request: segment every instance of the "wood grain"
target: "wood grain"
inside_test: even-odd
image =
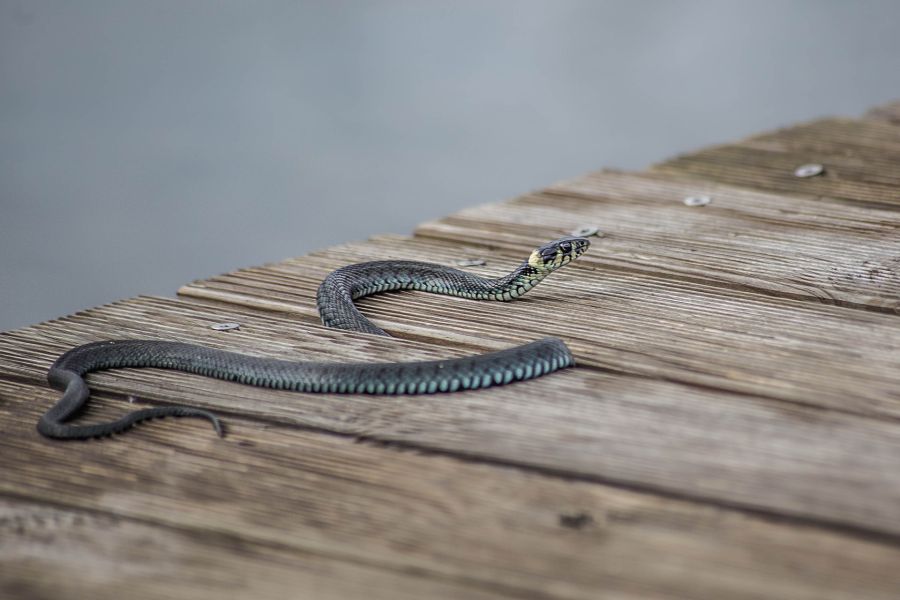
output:
[[[33,532],[34,512],[5,525],[15,533],[2,538],[7,557],[14,537],[13,557],[34,569],[35,562],[71,572],[92,563],[106,580],[98,582],[85,574],[77,578],[82,589],[122,589],[142,566],[128,557],[147,556],[144,574],[156,573],[181,556],[196,555],[192,544],[201,544],[208,558],[180,563],[181,578],[188,581],[203,577],[208,567],[230,559],[228,544],[238,543],[252,574],[295,566],[297,582],[323,590],[322,595],[349,597],[353,589],[405,579],[406,590],[463,592],[456,597],[596,598],[599,593],[616,598],[891,598],[897,588],[900,550],[895,546],[795,524],[773,521],[728,510],[485,465],[467,464],[448,457],[422,456],[353,442],[345,438],[232,420],[230,438],[211,438],[201,422],[141,427],[124,438],[66,445],[66,453],[33,432],[44,388],[7,382],[0,383],[0,460],[4,472],[0,493],[63,507],[66,512],[88,511],[97,514],[104,548],[65,554],[59,543],[25,544]],[[155,544],[189,545],[156,553],[148,542],[123,557],[132,570],[103,568],[111,553],[147,532],[132,522],[153,528]],[[12,574],[0,576],[5,585],[20,585]],[[285,580],[269,589],[257,582],[264,593],[275,594]]]
[[[445,453],[475,460],[717,503],[881,535],[900,536],[900,428],[895,424],[760,398],[601,372],[582,367],[518,385],[447,395],[400,397],[320,395],[266,390],[182,373],[152,369],[117,370],[89,376],[93,389],[159,402],[182,402],[214,409],[230,418],[235,415],[316,429],[368,440]],[[142,297],[89,311],[75,317],[0,336],[0,371],[39,384],[56,355],[78,343],[120,337],[176,339],[253,354],[291,359],[355,361],[421,360],[466,354],[472,350],[344,332],[267,316],[242,314],[240,331],[216,333],[208,324],[233,318],[232,314],[182,301]],[[45,409],[59,394],[47,389],[40,408]],[[112,417],[92,408],[87,416],[90,421]],[[214,435],[204,424],[203,437]],[[166,430],[183,424],[164,424]]]
[[[472,586],[350,561],[318,553],[245,539],[221,531],[149,521],[143,517],[124,517],[109,511],[81,510],[45,504],[38,498],[0,500],[0,597],[19,600],[36,598],[71,599],[169,599],[185,597],[187,590],[195,600],[313,598],[326,600],[353,598],[387,599],[456,598],[494,599],[506,596]]]
[[[555,185],[543,191],[502,203],[477,206],[417,227],[416,236],[525,249],[544,238],[590,224],[600,227],[603,235],[587,258],[629,273],[645,272],[660,277],[763,292],[773,295],[893,313],[900,312],[900,212],[861,206],[841,206],[803,198],[791,198],[713,183],[669,176],[606,172],[599,172]],[[683,199],[693,196],[708,196],[712,202],[703,208],[685,206]]]
[[[863,119],[823,119],[674,158],[643,174],[597,172],[503,203],[477,207],[419,226],[414,237],[384,236],[195,282],[180,289],[181,299],[134,298],[0,336],[0,598],[428,598],[629,599],[664,598],[793,599],[896,598],[900,583],[900,181],[900,102],[871,110]],[[227,422],[228,436],[219,440],[204,420],[149,422],[117,438],[60,444],[38,437],[35,422],[59,395],[45,384],[46,370],[60,352],[94,340],[136,338],[188,341],[260,356],[360,362],[434,359],[494,350],[549,335],[564,337],[580,366],[526,383],[450,395],[395,397],[317,395],[265,390],[171,371],[131,368],[89,375],[94,394],[84,421],[106,420],[140,405],[183,403],[215,409]],[[487,263],[470,269],[486,276],[506,273],[540,243],[586,225],[597,225],[603,234],[588,254],[515,303],[487,303],[409,291],[360,300],[360,308],[395,339],[329,330],[318,323],[314,291],[327,272],[351,262],[404,258],[449,264],[476,257]],[[807,179],[794,177],[795,167],[820,162],[825,174]],[[710,195],[710,205],[689,208],[683,198]],[[239,321],[236,331],[213,331],[211,324]]]
[[[734,144],[723,145],[676,157],[654,167],[658,172],[679,174],[756,189],[870,204],[895,209],[900,205],[900,171],[896,166],[900,160],[900,127],[888,120],[832,118],[795,126],[753,137]],[[826,170],[820,177],[796,178],[793,173],[798,166],[809,163],[822,164]]]
[[[897,316],[761,295],[756,293],[605,268],[602,239],[580,260],[554,274],[523,299],[508,303],[489,303],[412,292],[380,295],[364,299],[358,304],[381,328],[404,337],[471,347],[500,348],[554,334],[569,343],[579,364],[625,373],[701,385],[867,415],[900,417],[900,321]],[[404,258],[450,264],[461,257],[482,256],[491,262],[472,271],[496,275],[516,266],[531,250],[518,234],[507,237],[496,227],[494,248],[419,238],[387,237],[336,247],[325,252],[269,266],[244,270],[187,285],[178,291],[182,296],[217,300],[234,305],[289,312],[314,321],[316,317],[314,294],[319,281],[339,265],[368,260]],[[537,238],[552,239],[559,231],[549,226]],[[289,285],[283,289],[272,289],[271,281],[277,279]]]

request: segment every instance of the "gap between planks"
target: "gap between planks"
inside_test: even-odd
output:
[[[889,119],[865,119],[827,118],[754,136],[738,142],[705,149],[673,158],[653,167],[656,172],[682,174],[757,189],[838,199],[896,211],[900,204],[900,176],[896,167],[900,158],[900,127]],[[808,163],[818,163],[826,166],[824,175],[802,179],[793,175],[795,168]]]
[[[896,316],[768,296],[744,291],[607,270],[603,264],[602,238],[591,252],[549,278],[527,296],[512,303],[488,303],[422,293],[392,293],[362,299],[358,303],[364,313],[389,332],[415,339],[469,344],[495,349],[550,335],[562,336],[573,350],[579,364],[631,374],[780,399],[784,401],[895,419],[900,415],[900,320]],[[327,251],[273,265],[238,271],[182,287],[179,294],[315,317],[315,290],[322,277],[341,265],[368,260],[405,258],[451,264],[458,258],[484,255],[484,247],[419,238],[410,239],[394,236],[331,248]],[[510,251],[507,246],[527,248],[513,238],[489,253],[490,265],[470,269],[481,274],[499,274],[525,258],[529,250]],[[273,278],[283,282],[283,289],[272,289]]]
[[[900,583],[896,569],[900,548],[792,523],[779,523],[734,511],[588,484],[561,482],[535,474],[461,462],[450,458],[391,452],[337,438],[237,421],[230,441],[204,436],[204,424],[172,428],[144,427],[129,434],[128,444],[78,443],[62,455],[32,430],[43,388],[0,382],[0,425],[9,434],[0,441],[6,476],[0,483],[2,492],[178,530],[231,536],[242,543],[285,548],[327,558],[468,587],[499,597],[592,599],[599,588],[623,598],[674,597],[783,598],[857,598],[861,592],[888,599]],[[573,526],[564,525],[564,515],[585,515]]]
[[[900,427],[890,422],[785,405],[778,401],[575,368],[522,384],[451,395],[397,397],[316,395],[263,389],[174,372],[151,369],[128,369],[90,375],[92,388],[167,403],[186,403],[236,415],[447,454],[564,477],[599,482],[818,523],[822,526],[863,531],[870,535],[900,535],[900,477],[894,467],[900,450]],[[338,331],[272,316],[243,314],[241,331],[222,333],[208,327],[222,318],[221,309],[173,300],[142,298],[111,305],[0,337],[0,369],[18,377],[39,383],[55,356],[73,345],[114,337],[173,339],[257,355],[291,359],[358,361],[435,359],[469,353],[462,349]],[[45,404],[54,401],[57,393],[47,390]]]
[[[600,172],[551,186],[545,190],[502,203],[482,205],[418,226],[415,235],[470,244],[499,245],[524,249],[540,242],[543,237],[589,224],[600,227],[604,237],[597,239],[590,256],[607,267],[734,289],[750,290],[772,295],[892,313],[900,312],[900,255],[895,241],[900,233],[900,212],[836,205],[812,199],[791,198],[702,181],[658,175]],[[692,196],[709,196],[713,201],[704,208],[684,206],[683,199]]]
[[[418,600],[422,598],[455,599],[463,597],[484,600],[505,597],[458,581],[446,581],[401,569],[393,570],[278,544],[259,542],[228,533],[181,526],[142,517],[125,517],[103,510],[73,507],[27,496],[8,495],[0,501],[0,562],[6,567],[0,577],[0,598],[81,598],[104,599],[175,598],[188,596],[194,600],[219,600],[236,596],[269,599],[308,597],[324,600],[344,600],[351,598]]]

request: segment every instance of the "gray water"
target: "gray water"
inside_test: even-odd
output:
[[[408,233],[418,223],[471,205],[504,199],[602,166],[636,170],[680,152],[825,115],[858,115],[868,107],[900,97],[900,1],[504,1],[402,2],[70,1],[0,0],[0,331],[136,294],[172,294],[183,282],[385,232]]]

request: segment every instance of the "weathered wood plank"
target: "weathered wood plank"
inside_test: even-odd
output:
[[[579,368],[522,384],[451,395],[392,397],[321,395],[266,390],[185,374],[151,369],[111,371],[90,376],[95,389],[162,402],[187,402],[223,412],[441,452],[587,480],[602,481],[684,497],[900,537],[900,424],[790,405],[776,401]],[[243,314],[241,331],[214,332],[208,324],[236,318],[219,307],[204,307],[182,301],[146,298],[117,303],[69,318],[0,336],[0,373],[39,384],[55,355],[79,343],[121,337],[176,339],[260,355],[317,360],[374,361],[431,359],[479,351],[337,331],[268,315]],[[59,394],[46,389],[39,408],[46,409]],[[101,420],[111,415],[91,409],[88,418]],[[207,427],[199,435],[212,437]]]
[[[616,598],[892,598],[900,584],[900,547],[791,523],[769,520],[729,510],[484,465],[467,464],[447,457],[415,455],[353,442],[344,438],[232,420],[230,437],[222,440],[209,436],[204,422],[138,428],[125,439],[64,445],[49,443],[32,431],[46,390],[38,386],[1,382],[0,387],[0,461],[5,476],[0,480],[0,493],[92,512],[162,528],[237,541],[252,554],[259,548],[277,548],[275,569],[291,563],[299,552],[315,557],[305,568],[333,559],[388,573],[380,577],[362,573],[359,585],[381,583],[393,572],[472,589],[464,597],[594,598],[600,593]],[[116,543],[104,530],[90,533],[91,544]],[[298,578],[307,579],[298,556]],[[193,561],[184,567],[203,572]]]
[[[486,348],[502,347],[552,334],[564,338],[574,351],[579,364],[633,374],[690,383],[868,415],[900,416],[900,320],[894,316],[762,295],[756,293],[605,268],[602,240],[575,264],[554,274],[526,297],[511,303],[489,303],[410,292],[364,298],[359,305],[384,329],[405,337]],[[451,264],[458,258],[487,254],[486,248],[419,238],[388,237],[344,246],[270,266],[243,270],[182,287],[181,295],[293,313],[315,321],[315,290],[324,275],[341,265],[369,260],[405,258]],[[520,262],[530,251],[519,234],[511,237],[493,229],[496,249],[489,252],[490,265],[471,269],[482,274],[496,274]],[[550,239],[559,233],[553,227],[533,233],[538,240]],[[272,290],[269,282],[276,277],[287,286],[282,290]]]
[[[602,172],[557,184],[543,191],[502,203],[478,206],[419,226],[415,235],[471,243],[529,246],[549,231],[567,231],[586,223],[601,226],[604,236],[588,257],[622,270],[743,289],[751,289],[781,296],[890,312],[900,312],[900,212],[859,206],[834,205],[809,199],[785,197],[717,184],[657,175]],[[684,206],[684,197],[709,196],[713,201],[703,208]]]
[[[826,119],[674,159],[647,176],[600,172],[507,203],[477,208],[420,227],[417,238],[387,237],[194,283],[181,290],[187,300],[134,299],[0,337],[0,597],[239,597],[612,598],[894,598],[900,584],[900,318],[899,246],[900,120],[897,104],[873,110],[862,120]],[[122,370],[90,376],[98,393],[86,419],[104,419],[137,404],[182,402],[214,408],[226,417],[230,436],[219,441],[202,421],[148,424],[120,440],[66,444],[48,442],[33,432],[36,419],[58,395],[43,384],[45,369],[60,351],[91,340],[131,337],[183,340],[268,356],[361,361],[439,358],[499,348],[545,335],[560,335],[572,346],[581,367],[525,384],[450,396],[388,398],[282,393],[160,370]],[[442,262],[487,255],[489,265],[472,270],[493,275],[521,260],[534,244],[592,222],[607,234],[590,254],[522,300],[504,306],[407,292],[367,299],[360,304],[380,325],[406,339],[389,339],[327,330],[317,325],[314,291],[326,272],[351,262],[397,257]],[[826,165],[823,176],[800,180],[793,169],[810,161]],[[691,209],[680,202],[687,195],[711,195],[711,206]],[[210,323],[242,321],[241,331],[213,332]]]
[[[823,200],[832,199],[870,203],[894,209],[900,205],[900,168],[900,127],[886,120],[833,118],[820,120],[752,137],[737,143],[710,148],[677,157],[654,167],[659,172],[689,175],[709,180],[765,190],[819,197]],[[809,163],[823,164],[826,170],[823,175],[807,178],[797,178],[793,172],[798,166]]]
[[[43,504],[39,499],[0,499],[0,598],[22,600],[42,598],[65,599],[163,599],[221,600],[227,598],[277,599],[292,598],[340,599],[357,598],[419,600],[423,598],[475,598],[483,600],[508,596],[470,586],[395,570],[384,569],[311,552],[237,538],[222,531],[165,525],[139,518],[122,517],[114,513],[77,510]]]

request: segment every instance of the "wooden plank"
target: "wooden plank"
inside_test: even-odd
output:
[[[72,509],[44,504],[38,499],[0,499],[0,598],[25,600],[34,598],[116,600],[189,598],[196,600],[231,598],[277,599],[292,598],[340,599],[357,598],[418,600],[422,598],[477,598],[481,600],[505,597],[493,592],[400,571],[388,570],[302,550],[237,538],[220,531],[169,526],[111,513]]]
[[[759,291],[780,296],[895,313],[900,311],[900,258],[897,241],[900,236],[900,212],[857,206],[833,205],[809,199],[792,198],[722,185],[666,176],[602,172],[557,184],[543,191],[506,202],[479,206],[418,226],[416,236],[525,248],[553,231],[567,231],[586,223],[601,226],[604,236],[588,257],[627,272],[646,272],[656,276]],[[709,196],[713,202],[702,208],[685,206],[684,197]]]
[[[897,243],[900,127],[891,106],[857,119],[825,119],[673,160],[649,175],[598,173],[505,204],[475,209],[420,227],[416,238],[386,237],[198,282],[181,290],[187,300],[134,299],[0,337],[0,597],[251,597],[594,598],[893,598],[900,587],[900,419],[900,258]],[[48,442],[34,432],[35,419],[58,397],[42,380],[57,353],[90,340],[132,337],[184,340],[266,356],[365,361],[440,358],[499,348],[546,335],[562,335],[575,351],[580,367],[529,383],[450,396],[387,398],[279,393],[160,370],[120,370],[90,376],[98,393],[86,419],[105,419],[135,404],[185,402],[221,411],[231,429],[222,441],[202,421],[146,424],[122,439],[66,444]],[[537,243],[595,220],[606,234],[590,254],[514,304],[489,304],[409,292],[363,300],[362,309],[401,340],[332,331],[316,325],[314,292],[323,275],[344,263],[404,257],[450,264],[460,258],[487,257],[486,275],[514,266]],[[798,180],[792,170],[809,161],[825,164],[825,175]],[[242,322],[240,331],[214,332],[208,325],[225,320]],[[687,208],[683,196],[712,195],[706,208]]]
[[[549,335],[563,337],[573,350],[580,365],[706,386],[861,414],[900,417],[900,321],[895,316],[759,295],[751,292],[604,268],[603,239],[575,264],[556,273],[526,297],[511,303],[488,303],[410,292],[364,298],[359,306],[383,328],[404,337],[495,349]],[[495,250],[419,238],[388,237],[345,246],[271,266],[243,270],[182,287],[180,295],[290,312],[315,321],[315,288],[326,274],[341,265],[370,260],[403,258],[451,264],[460,257],[487,256],[491,264],[471,269],[482,274],[497,274],[519,263],[532,248],[494,229]],[[533,233],[536,240],[553,239],[559,231],[551,227]],[[271,281],[277,279],[286,287],[273,291]]]
[[[298,552],[318,557],[308,564],[297,558],[298,581],[308,577],[304,570],[329,559],[471,590],[457,597],[596,598],[599,592],[610,598],[893,598],[900,583],[900,549],[896,545],[691,503],[483,465],[469,464],[450,458],[397,452],[338,437],[231,419],[231,435],[223,440],[208,435],[206,424],[199,422],[139,427],[126,439],[60,445],[39,438],[32,428],[47,390],[34,385],[0,382],[0,461],[5,476],[0,480],[0,494],[145,524],[156,530],[184,531],[239,543],[241,548],[277,547],[278,567],[291,564]],[[83,532],[92,545],[128,543],[104,530]],[[77,557],[59,557],[82,585],[90,587],[90,575],[78,572]],[[363,574],[358,586],[386,581]],[[180,568],[202,573],[194,560]],[[325,573],[321,586],[336,585]],[[115,571],[106,576],[124,587]]]
[[[792,517],[824,525],[900,537],[900,472],[895,468],[900,451],[900,425],[764,399],[578,368],[526,383],[451,395],[400,397],[320,395],[266,390],[187,374],[150,369],[111,371],[90,376],[94,389],[161,402],[183,402],[275,423],[293,424],[369,440],[446,453],[486,462],[630,487]],[[242,315],[240,331],[214,332],[208,324],[237,318],[234,313],[181,301],[147,298],[118,303],[56,322],[35,326],[0,337],[0,373],[38,384],[55,356],[72,346],[90,341],[123,337],[174,339],[261,355],[314,360],[375,361],[431,359],[478,351],[339,331],[272,316]],[[47,389],[36,409],[45,410],[59,394]],[[104,419],[111,415],[92,408],[88,417]],[[198,434],[209,439],[213,434],[204,423]],[[164,431],[184,425],[165,425]]]
[[[884,120],[834,118],[820,120],[749,138],[740,142],[706,149],[677,157],[654,167],[659,172],[694,176],[708,180],[764,190],[820,197],[821,201],[831,199],[868,203],[894,209],[900,206],[900,171],[895,167],[900,161],[900,126]],[[810,163],[823,164],[826,170],[822,176],[799,178],[793,174],[797,166]]]
[[[900,125],[900,101],[895,101],[890,103],[875,107],[866,112],[865,118],[875,120],[885,121],[895,125]]]

